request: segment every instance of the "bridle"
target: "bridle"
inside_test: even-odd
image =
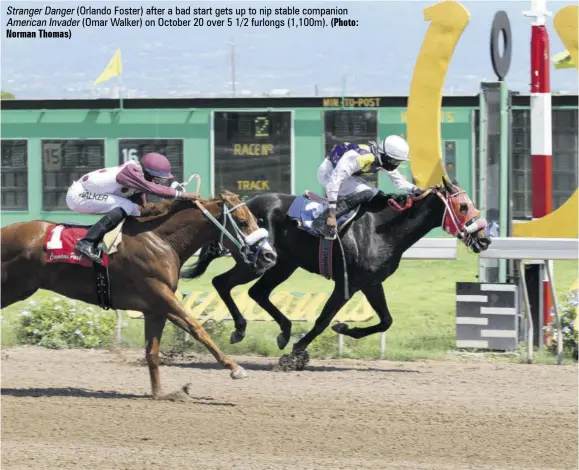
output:
[[[439,187],[434,186],[426,189],[423,193],[417,196],[407,198],[405,204],[401,205],[392,199],[388,200],[389,205],[396,211],[400,212],[409,209],[413,203],[422,199],[434,192],[440,198],[444,204],[445,208],[441,222],[441,226],[445,232],[466,242],[474,234],[485,228],[487,224],[486,220],[479,218],[477,214],[465,220],[468,213],[463,216],[458,216],[453,200],[460,196],[468,198],[468,196],[464,190],[451,194],[443,194]],[[469,208],[469,212],[472,211],[472,202]]]
[[[453,204],[453,200],[461,196],[468,198],[465,191],[462,190],[452,194],[442,195],[440,190],[435,190],[436,194],[441,198],[445,205],[445,210],[443,216],[442,228],[448,233],[462,240],[466,240],[471,236],[487,227],[487,221],[478,217],[478,210],[477,214],[467,218],[465,213],[465,217],[460,217],[457,213],[455,204]],[[473,210],[469,207],[469,212]]]
[[[223,222],[220,222],[207,210],[198,199],[194,202],[202,212],[220,231],[220,239],[217,246],[217,250],[219,254],[224,254],[228,251],[223,244],[224,236],[228,238],[236,247],[245,263],[255,267],[260,254],[263,248],[269,244],[268,239],[268,232],[265,228],[260,228],[249,235],[245,235],[238,226],[232,214],[241,207],[246,206],[246,202],[242,202],[230,208],[227,204],[227,201],[220,195],[223,210],[221,216]],[[227,230],[228,223],[233,227],[234,236]],[[251,250],[257,243],[258,246],[250,260]]]
[[[256,268],[258,257],[264,247],[269,247],[268,236],[270,235],[266,229],[260,228],[249,235],[245,235],[238,226],[232,214],[241,207],[246,206],[244,201],[230,208],[221,193],[220,196],[222,206],[221,223],[207,210],[199,200],[194,201],[195,205],[200,209],[204,216],[212,222],[220,230],[220,239],[216,246],[212,244],[212,249],[220,256],[229,253],[223,244],[224,236],[230,240],[238,250],[244,262]],[[181,183],[175,182],[170,187],[184,191],[186,186],[195,178],[197,181],[196,193],[199,194],[200,182],[200,176],[196,174],[190,176],[189,181]],[[257,243],[258,245],[253,257],[250,259],[251,250]],[[233,226],[234,236],[227,229],[228,223]]]

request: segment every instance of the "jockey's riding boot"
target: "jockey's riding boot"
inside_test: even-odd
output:
[[[340,198],[337,203],[336,212],[336,217],[337,219],[363,203],[372,199],[375,195],[372,190],[365,190],[358,193],[356,193]],[[323,236],[328,239],[334,239],[337,235],[337,227],[329,227],[326,222],[328,215],[328,210],[326,210],[312,223],[312,228],[315,228]]]
[[[337,217],[341,216],[365,202],[369,201],[373,198],[375,194],[372,190],[368,189],[363,191],[345,196],[338,201],[337,208]]]
[[[124,209],[117,207],[109,212],[93,225],[89,229],[84,238],[79,240],[75,246],[76,250],[95,262],[101,262],[101,252],[98,246],[104,235],[118,225],[127,215]]]

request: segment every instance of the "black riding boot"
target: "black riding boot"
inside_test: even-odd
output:
[[[374,192],[370,190],[366,190],[359,193],[352,194],[344,197],[338,200],[336,210],[336,220],[340,217],[364,202],[370,201],[374,196]],[[326,222],[328,215],[328,210],[326,210],[313,222],[312,227],[318,230],[323,237],[330,239],[336,238],[337,233],[337,227],[329,227]]]
[[[116,227],[128,214],[121,208],[119,207],[112,210],[90,227],[84,238],[79,240],[75,246],[76,250],[83,254],[93,261],[100,262],[100,256],[101,254],[98,245],[106,233]]]

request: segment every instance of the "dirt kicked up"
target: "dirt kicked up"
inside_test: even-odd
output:
[[[577,469],[577,369],[575,365],[556,366],[507,364],[473,360],[458,360],[450,362],[312,361],[306,371],[297,373],[272,372],[275,358],[235,358],[249,371],[249,379],[235,381],[208,356],[160,367],[165,393],[177,390],[190,381],[189,397],[173,401],[152,401],[149,397],[149,377],[140,352],[54,351],[36,348],[15,348],[2,351],[2,470],[46,469],[137,470],[147,469],[453,469]]]

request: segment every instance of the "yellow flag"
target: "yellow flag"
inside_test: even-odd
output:
[[[113,77],[121,75],[121,56],[120,49],[117,50],[110,61],[106,68],[96,80],[93,84],[96,85]]]
[[[552,61],[553,61],[555,69],[560,70],[558,69],[575,68],[575,64],[571,56],[567,50],[562,52],[561,52],[552,57]]]

